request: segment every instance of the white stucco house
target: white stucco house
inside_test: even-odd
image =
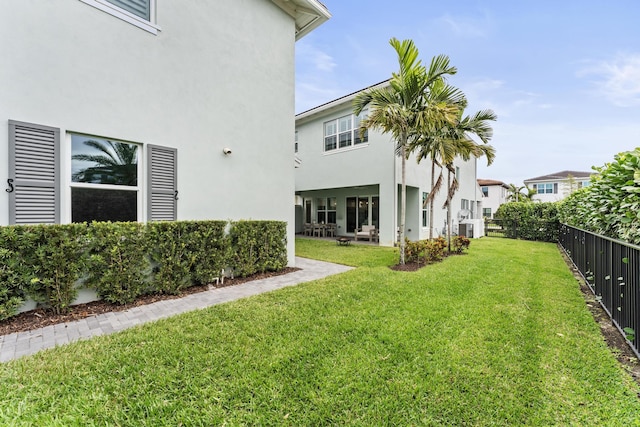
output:
[[[370,131],[361,138],[358,129],[361,118],[354,116],[352,104],[357,92],[296,115],[296,155],[299,162],[295,169],[296,211],[296,232],[303,232],[304,224],[325,222],[337,224],[336,235],[352,237],[355,230],[365,225],[375,226],[378,231],[380,245],[393,246],[396,242],[400,219],[401,177],[401,159],[394,155],[395,143],[390,135]],[[482,194],[476,180],[476,161],[456,160],[455,165],[460,185],[452,203],[453,231],[479,237],[483,234],[482,220],[480,215]],[[415,156],[411,156],[407,162],[406,182],[407,186],[406,235],[411,240],[425,239],[429,237],[429,208],[422,204],[431,189],[431,162],[427,160],[417,163]],[[446,197],[446,184],[436,198],[434,217],[434,236],[442,235],[446,222],[446,212],[442,207]],[[461,220],[465,223],[463,227],[458,227]]]
[[[507,199],[509,186],[502,181],[489,179],[478,179],[477,181],[483,195],[482,202],[482,211],[481,213],[484,218],[493,218],[500,205],[506,203]]]
[[[170,0],[3,0],[0,4],[0,88],[0,172],[4,186],[0,224],[61,223],[93,220],[121,220],[258,219],[287,221],[289,261],[294,262],[294,210],[291,205],[294,183],[290,143],[294,128],[294,42],[330,18],[328,10],[317,0],[225,0],[190,2]],[[99,155],[114,157],[113,166],[94,160]]]
[[[524,184],[537,191],[533,198],[534,201],[551,202],[562,200],[572,192],[590,184],[590,177],[594,174],[593,172],[575,171],[567,170],[551,174],[527,179],[524,180]]]

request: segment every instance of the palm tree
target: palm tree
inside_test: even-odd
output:
[[[536,190],[527,186],[517,186],[514,184],[509,184],[507,191],[508,193],[507,197],[507,201],[512,202],[533,202],[533,195],[537,194]]]
[[[134,186],[137,185],[137,145],[131,144],[108,141],[84,140],[83,144],[93,148],[103,154],[74,154],[71,159],[92,162],[92,166],[82,169],[72,175],[72,179],[76,182],[90,182],[108,184],[113,184]]]
[[[472,158],[476,159],[483,156],[487,157],[487,165],[491,165],[495,157],[495,148],[488,144],[493,135],[493,130],[488,121],[494,121],[498,118],[492,110],[483,110],[477,112],[471,116],[466,116],[459,121],[455,126],[444,130],[448,133],[448,138],[453,147],[451,151],[461,158],[462,160],[467,161]],[[448,171],[447,185],[448,187],[447,198],[443,207],[447,209],[447,226],[449,251],[451,251],[451,202],[453,197],[459,186],[453,164],[454,158],[449,157],[444,163]],[[475,142],[472,136],[479,138],[482,144]]]
[[[455,113],[448,105],[432,105],[427,103],[427,94],[431,86],[445,75],[454,74],[457,70],[449,64],[449,59],[443,55],[433,58],[428,71],[418,58],[418,51],[412,40],[399,41],[393,37],[389,42],[398,55],[399,73],[393,73],[388,86],[380,88],[372,88],[357,95],[353,103],[355,115],[359,115],[367,106],[371,107],[368,117],[361,122],[360,130],[361,134],[368,129],[377,129],[385,133],[391,133],[396,143],[395,153],[401,158],[401,202],[400,225],[400,264],[405,264],[406,181],[406,159],[410,153],[409,141],[417,136],[417,129],[426,128],[428,123],[441,122],[446,120]]]
[[[442,186],[443,180],[443,164],[449,159],[453,159],[456,155],[453,144],[450,143],[447,130],[450,126],[443,126],[438,123],[429,123],[426,129],[421,129],[418,135],[411,143],[411,151],[417,151],[417,159],[418,163],[428,157],[431,161],[431,188],[423,206],[429,205],[429,239],[433,239],[434,203],[435,197],[439,192]],[[459,111],[464,109],[466,105],[466,99],[463,93],[458,89],[445,83],[443,78],[433,84],[428,95],[431,102],[441,105],[446,105]],[[437,181],[435,178],[435,169],[437,165],[441,169]]]

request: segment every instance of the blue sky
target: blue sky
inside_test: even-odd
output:
[[[522,180],[564,170],[588,171],[611,161],[616,153],[640,146],[640,0],[545,0],[539,1],[475,0],[452,1],[406,0],[385,1],[343,0],[322,0],[332,14],[330,20],[296,43],[296,112],[300,112],[387,79],[398,68],[395,53],[388,42],[391,37],[414,40],[426,65],[434,55],[447,54],[459,72],[448,80],[465,93],[469,101],[468,113],[490,108],[498,115],[492,143],[497,152],[495,163],[487,168],[484,160],[479,161],[478,177],[522,185]]]

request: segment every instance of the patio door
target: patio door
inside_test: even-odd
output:
[[[379,196],[361,196],[359,197],[348,197],[346,200],[346,220],[347,232],[350,233],[354,232],[356,228],[361,228],[363,224],[378,226],[379,210]]]
[[[310,199],[306,199],[308,200],[305,200],[305,222],[307,223],[311,223],[312,221],[312,204]]]

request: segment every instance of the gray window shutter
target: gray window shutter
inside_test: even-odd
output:
[[[152,145],[147,145],[148,169],[148,221],[167,220],[171,221],[177,219],[177,150],[173,148],[164,147]]]
[[[148,21],[150,21],[150,4],[151,0],[107,0],[111,3],[127,11]]]
[[[60,130],[56,128],[9,120],[9,179],[8,183],[9,199],[9,224],[18,224],[60,223],[59,168]]]

